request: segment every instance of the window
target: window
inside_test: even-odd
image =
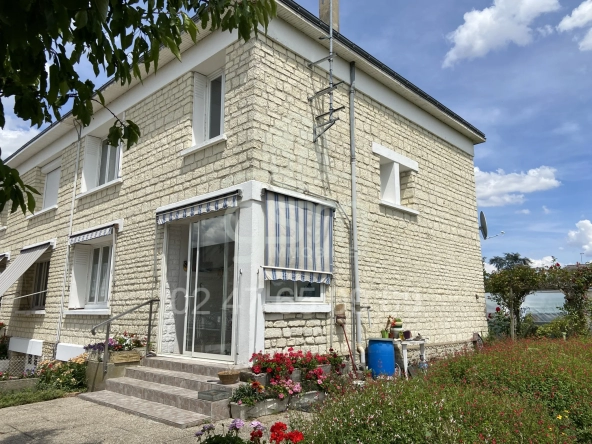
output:
[[[117,170],[119,150],[118,148],[110,145],[107,139],[102,142],[99,170],[99,175],[98,186],[102,185],[108,182],[115,180],[117,176]]]
[[[31,297],[31,309],[36,310],[41,310],[45,308],[47,289],[48,285],[48,281],[49,261],[39,262],[35,264],[35,277],[34,282],[33,293]]]
[[[70,294],[70,298],[68,306],[71,309],[107,307],[110,295],[111,277],[111,268],[113,249],[112,244],[105,244],[104,241],[100,244],[85,244],[79,243],[75,245],[73,254],[72,275]]]
[[[417,162],[376,143],[373,143],[373,152],[379,156],[380,160],[380,198],[381,204],[414,214],[420,214],[416,211],[407,207],[412,201],[412,173],[418,171],[418,166]]]
[[[90,273],[90,283],[88,295],[88,304],[101,304],[106,305],[108,299],[111,253],[111,246],[104,246],[102,247],[94,248],[92,252],[92,259]]]
[[[86,192],[103,185],[116,181],[120,176],[121,151],[120,147],[115,147],[109,144],[108,140],[104,140],[91,136],[85,137],[84,162],[82,174],[82,192]]]
[[[194,145],[198,145],[223,135],[224,129],[224,76],[222,71],[219,71],[210,76],[205,76],[198,73],[194,73],[194,96],[193,119],[193,131]]]
[[[309,282],[290,281],[278,280],[270,280],[268,284],[268,301],[273,302],[323,302],[324,300],[325,284]]]
[[[331,281],[333,266],[333,224],[334,210],[324,205],[272,192],[266,190],[266,247],[264,273],[266,283],[267,301],[272,302],[324,302],[324,291]]]
[[[60,167],[47,173],[45,179],[45,183],[43,197],[43,202],[42,209],[46,209],[57,205],[60,177]]]

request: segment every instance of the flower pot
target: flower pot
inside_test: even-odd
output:
[[[128,351],[109,351],[109,363],[131,363],[140,362],[142,356],[138,352],[134,350]]]
[[[238,383],[240,375],[240,371],[236,370],[229,370],[227,371],[222,371],[217,373],[218,376],[222,384],[226,385]]]
[[[266,373],[262,373],[256,374],[252,372],[248,371],[241,371],[240,374],[240,380],[243,382],[249,382],[256,381],[265,386],[269,385],[270,381],[270,376]]]
[[[294,382],[301,382],[301,369],[294,369],[292,373],[291,374],[290,379]]]
[[[325,393],[318,391],[311,391],[294,396],[290,401],[290,408],[300,410],[308,410],[311,405],[317,402],[322,402],[325,398]]]
[[[326,364],[324,365],[319,365],[318,368],[320,368],[323,372],[324,375],[329,375],[331,371],[331,364]]]
[[[412,335],[411,331],[407,330],[403,332],[404,338],[406,340],[410,339]]]

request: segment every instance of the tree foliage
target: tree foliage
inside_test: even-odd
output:
[[[490,259],[489,263],[495,266],[497,270],[504,270],[516,267],[517,266],[529,266],[533,263],[529,258],[523,257],[518,253],[504,253],[504,256],[496,256]]]
[[[195,43],[200,29],[231,31],[237,29],[239,38],[247,40],[262,27],[266,29],[270,20],[276,13],[276,0],[15,0],[0,1],[0,99],[14,97],[14,112],[17,117],[38,126],[61,119],[64,110],[71,108],[73,116],[84,126],[89,125],[94,112],[93,104],[104,103],[103,96],[91,79],[81,78],[78,67],[81,62],[89,62],[96,76],[103,71],[116,82],[125,85],[158,68],[160,49],[167,48],[179,59],[183,33],[188,33]],[[12,199],[12,212],[18,209],[33,211],[35,190],[24,185],[14,170],[2,164],[0,170],[0,179],[3,190],[0,194],[0,206]],[[117,120],[107,135],[112,146],[124,141],[128,148],[138,141],[141,132],[134,122]],[[3,105],[0,100],[0,127],[4,127],[5,119]]]

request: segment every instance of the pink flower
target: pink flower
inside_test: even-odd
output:
[[[242,400],[238,400],[237,404],[240,405],[242,405]]]
[[[280,399],[283,399],[284,398],[284,394],[282,393],[280,393],[279,396]]]

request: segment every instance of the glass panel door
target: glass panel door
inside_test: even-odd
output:
[[[224,215],[198,221],[191,225],[189,253],[189,263],[185,339],[185,353],[195,356],[206,356],[216,355],[216,359],[225,359],[232,360],[232,335],[233,310],[235,238],[236,214],[230,213]]]

